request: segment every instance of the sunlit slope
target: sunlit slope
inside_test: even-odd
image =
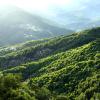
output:
[[[87,30],[67,36],[62,36],[45,40],[33,41],[26,42],[26,43],[13,46],[10,47],[0,48],[0,64],[1,64],[0,68],[1,84],[5,83],[4,85],[0,90],[2,94],[4,89],[6,92],[5,95],[10,94],[9,96],[12,97],[12,94],[18,94],[14,97],[18,97],[20,92],[21,94],[23,90],[26,95],[24,97],[22,93],[22,98],[29,98],[29,100],[36,100],[34,99],[41,100],[72,100],[95,100],[95,99],[99,100],[100,96],[100,43],[100,28],[95,28],[93,29]],[[17,82],[20,86],[19,88],[17,84],[17,89],[13,87],[16,81],[12,81],[12,78],[16,77],[18,77],[14,75],[22,75],[22,80]],[[13,75],[9,75],[9,73],[13,73]],[[5,89],[6,84],[7,86],[9,86]],[[10,90],[12,90],[13,88],[14,92]],[[7,81],[7,85],[5,82]],[[9,91],[9,87],[11,87]],[[17,78],[13,79],[14,80]]]
[[[13,50],[7,53],[3,56],[2,57],[2,53],[4,54],[3,52],[1,52],[0,63],[1,67],[5,67],[12,66],[17,66],[23,63],[26,63],[30,61],[38,60],[40,59],[48,56],[51,55],[69,50],[74,48],[79,47],[90,42],[100,38],[100,28],[96,28],[88,30],[87,30],[77,33],[67,36],[63,36],[55,38],[49,39],[38,44],[36,42],[33,42],[35,41],[29,43],[29,47],[27,42],[25,47],[25,44],[20,47],[19,45],[19,49],[15,48],[17,50]],[[36,45],[34,45],[34,43],[36,43]],[[30,44],[31,43],[31,47]],[[32,45],[33,44],[33,47]],[[21,48],[23,49],[20,49]]]
[[[55,55],[42,59],[36,62],[32,62],[8,69],[3,72],[6,73],[22,73],[24,79],[32,78],[30,79],[32,80],[28,82],[30,82],[37,85],[38,87],[42,87],[45,86],[57,96],[58,95],[64,95],[68,100],[72,99],[73,100],[76,98],[76,100],[83,100],[81,99],[79,98],[83,98],[89,99],[97,94],[99,94],[100,90],[99,91],[100,77],[100,40],[96,40],[94,41],[77,48],[69,50],[65,52],[59,53]],[[82,99],[84,100],[86,99]]]

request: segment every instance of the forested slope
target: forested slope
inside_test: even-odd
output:
[[[35,42],[31,42],[31,44],[33,44],[33,46],[31,45],[24,47],[22,45],[22,49],[17,49],[16,47],[16,50],[6,54],[2,56],[0,56],[0,65],[1,67],[16,66],[20,64],[25,63],[31,61],[38,60],[40,59],[48,56],[51,55],[58,53],[63,52],[67,50],[81,46],[95,40],[98,38],[100,38],[100,33],[99,35],[100,28],[93,28],[95,29],[88,30],[67,36],[63,36],[50,39],[50,41],[48,38],[46,42],[44,41],[38,44],[34,45],[34,43]]]
[[[29,43],[31,45],[29,46],[24,44],[14,51],[8,53],[3,56],[1,54],[0,61],[1,65],[0,82],[1,80],[0,87],[0,94],[1,100],[21,100],[19,99],[26,100],[99,100],[100,98],[100,28],[95,28],[93,29],[87,30],[67,36],[64,36],[53,38],[49,40],[49,39],[38,44],[34,45],[34,42]],[[19,49],[23,47],[23,50]],[[13,61],[14,63],[11,62]]]
[[[94,91],[95,93],[99,93],[99,86],[100,82],[99,78],[100,72],[100,42],[99,40],[95,40],[97,41],[94,41],[81,47],[64,52],[48,57],[36,62],[27,63],[17,67],[9,69],[4,71],[4,73],[22,73],[24,79],[31,78],[33,79],[31,81],[35,84],[36,84],[40,87],[45,86],[50,90],[53,92],[58,93],[55,95],[59,94],[64,93],[64,96],[66,92],[66,98],[67,96],[70,100],[71,98],[73,99],[80,96],[80,95],[82,92],[84,96],[87,91],[90,92],[86,94],[86,98],[88,98],[89,93],[93,92],[90,97],[89,99],[94,95]],[[91,88],[89,87],[86,88],[85,85],[90,83],[86,83],[89,81],[91,81],[90,86],[91,84]],[[81,88],[83,85],[83,90],[81,90]],[[96,85],[96,87],[93,86]],[[92,90],[90,89],[93,88]],[[93,82],[95,83],[92,83]]]

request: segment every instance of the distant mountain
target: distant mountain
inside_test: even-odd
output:
[[[86,29],[95,27],[99,27],[100,25],[100,14],[98,12],[100,11],[98,11],[100,3],[98,4],[96,5],[98,6],[94,5],[94,4],[89,7],[86,5],[85,4],[83,8],[81,8],[81,7],[74,10],[75,9],[68,11],[70,10],[64,9],[62,9],[58,7],[58,9],[56,9],[56,12],[55,10],[52,12],[56,13],[56,16],[52,16],[54,17],[53,20],[57,22],[59,21],[59,24],[63,25],[63,26],[71,29],[77,31]],[[87,5],[91,4],[91,0],[90,3]],[[92,8],[92,13],[91,11]],[[49,16],[48,17],[49,19]]]
[[[0,45],[6,45],[18,43],[23,42],[27,40],[35,40],[45,38],[54,37],[60,35],[66,34],[70,34],[72,32],[71,30],[59,27],[58,25],[52,22],[51,22],[48,20],[39,16],[31,14],[19,8],[13,6],[10,6],[6,7],[0,7]]]

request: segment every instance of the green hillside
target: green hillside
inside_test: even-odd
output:
[[[29,42],[29,46],[27,46],[23,47],[23,46],[18,49],[14,47],[17,50],[13,50],[13,51],[9,53],[6,51],[8,53],[3,54],[3,56],[0,57],[0,66],[4,68],[4,67],[13,66],[17,66],[17,65],[31,61],[38,60],[41,58],[47,57],[47,56],[55,54],[66,51],[67,50],[69,50],[73,48],[79,47],[92,41],[97,40],[95,39],[100,38],[100,36],[99,32],[100,28],[96,28],[98,29],[92,29],[92,33],[91,30],[85,30],[85,31],[74,34],[67,36],[63,36],[50,39],[46,41],[42,40],[42,42],[38,44],[37,43],[37,42],[31,42],[31,47]],[[35,45],[34,45],[35,43],[37,44]],[[12,46],[11,48],[13,48]],[[2,55],[2,53],[0,54]],[[33,43],[33,46],[32,45]]]
[[[100,28],[96,28],[88,30],[87,30],[80,32],[72,34],[73,35],[57,37],[45,40],[26,42],[28,43],[12,46],[12,48],[17,48],[15,49],[10,49],[11,47],[0,48],[0,62],[1,66],[0,79],[1,83],[0,84],[0,100],[100,100]]]

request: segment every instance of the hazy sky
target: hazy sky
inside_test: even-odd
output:
[[[19,7],[24,8],[26,10],[31,10],[35,12],[46,13],[50,13],[50,12],[52,9],[57,7],[58,9],[58,7],[65,8],[67,7],[68,8],[74,5],[73,4],[75,5],[76,2],[77,4],[76,0],[0,0],[0,5],[6,4],[10,4],[15,5]]]
[[[100,1],[98,0],[0,0],[0,5],[7,4],[11,4],[16,5],[25,9],[30,9],[36,11],[38,11],[43,12],[41,11],[45,12],[48,11],[53,8],[62,8],[68,10],[83,9],[87,8],[85,7],[89,5],[86,4],[90,4],[94,5],[98,3],[100,3]]]
[[[27,9],[31,8],[35,10],[40,10],[38,11],[42,10],[46,10],[50,7],[55,6],[67,6],[73,2],[75,0],[0,0],[0,4],[2,5],[3,4],[11,4],[19,6],[23,8],[29,8]]]
[[[0,5],[7,4],[17,5],[18,6],[27,10],[31,10],[36,11],[47,13],[53,10],[55,10],[59,8],[66,9],[66,10],[70,10],[77,9],[79,6],[79,9],[84,9],[85,8],[84,3],[86,4],[86,3],[90,1],[91,0],[0,0]]]
[[[71,21],[73,19],[75,21],[79,20],[80,17],[82,20],[86,18],[86,21],[89,19],[87,18],[95,20],[100,19],[100,12],[99,14],[100,8],[100,0],[0,0],[0,6],[6,4],[16,5],[17,6],[31,12],[38,13],[43,16],[47,17],[48,18],[50,17],[52,19],[58,19],[60,22],[60,17],[63,24],[63,21],[64,23],[66,18],[66,22]],[[63,18],[64,20],[64,21],[62,20]],[[73,18],[70,17],[72,16]]]
[[[4,4],[10,4],[15,5],[29,11],[32,11],[36,13],[42,13],[48,16],[50,15],[52,16],[56,16],[56,14],[65,10],[66,12],[75,11],[79,12],[87,10],[86,13],[89,9],[90,12],[88,13],[92,13],[92,10],[94,15],[94,9],[96,13],[96,9],[98,11],[100,8],[100,0],[0,0],[0,6]],[[79,13],[78,16],[82,16],[82,13]],[[84,15],[84,12],[83,13]]]

